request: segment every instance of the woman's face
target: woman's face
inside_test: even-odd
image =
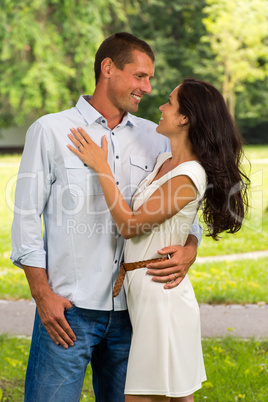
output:
[[[177,99],[178,97],[179,86],[172,91],[169,97],[169,101],[163,105],[159,107],[159,108],[162,113],[159,123],[158,127],[156,129],[157,132],[162,134],[168,136],[168,137],[179,132],[182,124],[185,122],[184,119],[188,119],[184,115],[180,114],[179,109],[179,104]]]

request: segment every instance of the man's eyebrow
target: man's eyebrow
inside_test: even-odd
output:
[[[147,76],[150,78],[148,79],[154,78],[154,75],[150,76],[148,76],[150,75],[142,71],[138,71],[134,74],[143,76]]]
[[[138,71],[137,74],[145,76],[149,76],[149,74],[145,72],[141,71]]]

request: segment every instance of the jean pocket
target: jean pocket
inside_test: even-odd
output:
[[[66,309],[65,308],[65,313],[67,313],[71,312],[76,309],[76,306],[73,304],[72,306]]]

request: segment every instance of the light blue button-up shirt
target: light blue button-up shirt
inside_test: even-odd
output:
[[[157,157],[159,153],[169,151],[169,141],[155,131],[156,124],[127,113],[120,124],[111,131],[107,125],[107,120],[88,103],[89,96],[81,96],[75,107],[62,112],[41,117],[28,130],[17,181],[12,232],[12,262],[18,266],[25,265],[46,269],[50,287],[55,293],[68,299],[78,307],[99,310],[123,310],[127,308],[123,289],[117,298],[113,299],[112,291],[118,272],[123,252],[124,240],[119,233],[107,207],[97,175],[93,170],[84,165],[82,161],[66,147],[71,142],[67,136],[71,127],[82,127],[99,146],[102,138],[105,134],[108,142],[108,161],[118,186],[129,205],[132,197],[139,183],[152,171]],[[200,237],[198,223],[192,230]],[[42,235],[42,216],[44,231]]]

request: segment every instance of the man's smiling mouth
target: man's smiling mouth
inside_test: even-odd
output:
[[[142,99],[142,96],[137,95],[135,94],[131,94],[134,98],[135,99],[139,101]]]

